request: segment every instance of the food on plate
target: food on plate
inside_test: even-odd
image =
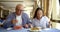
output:
[[[40,29],[36,27],[32,27],[34,28],[31,28],[31,30],[40,30]]]
[[[14,28],[15,30],[22,29],[22,26],[14,26]]]

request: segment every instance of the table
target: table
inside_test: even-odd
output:
[[[41,31],[42,32],[60,32],[60,30],[53,28],[47,28]]]
[[[7,32],[30,32],[26,29],[20,29],[22,30],[18,29],[20,30],[9,30],[11,31],[8,30]]]
[[[24,29],[19,30],[21,29],[17,30],[9,30],[2,28],[0,28],[0,32],[30,32],[28,30],[23,28]]]
[[[18,29],[20,30],[12,30],[0,29],[0,32],[29,32],[29,30],[25,29],[20,29],[22,30]],[[60,32],[60,30],[51,28],[47,29],[47,28],[40,31],[41,32]]]

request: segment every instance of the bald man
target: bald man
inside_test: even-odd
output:
[[[31,23],[29,18],[27,14],[22,12],[24,11],[23,8],[24,10],[24,6],[22,4],[18,4],[16,7],[16,10],[15,8],[16,11],[7,16],[9,17],[6,18],[6,22],[4,24],[4,28],[13,27],[17,26],[21,26],[25,28],[28,28],[29,27]]]

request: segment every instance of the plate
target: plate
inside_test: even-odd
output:
[[[7,30],[12,30],[12,28],[7,28]]]
[[[30,28],[30,32],[40,32],[41,30],[40,26],[38,29],[40,30],[32,30],[32,28]]]
[[[52,30],[49,28],[44,28],[46,29],[42,29],[45,30]]]

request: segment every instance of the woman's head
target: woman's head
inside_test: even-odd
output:
[[[41,8],[37,8],[36,10],[33,18],[41,18],[43,15],[43,10]]]

